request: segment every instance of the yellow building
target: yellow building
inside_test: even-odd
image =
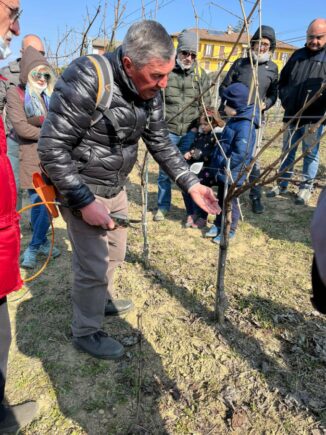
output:
[[[199,45],[198,59],[200,66],[208,72],[213,72],[219,70],[223,63],[223,62],[229,55],[233,46],[237,39],[238,33],[234,32],[229,25],[227,32],[202,29],[198,29]],[[276,49],[272,59],[277,65],[280,71],[297,47],[278,40],[276,44]],[[246,34],[243,34],[233,52],[230,62],[225,67],[223,71],[227,72],[234,61],[240,57],[245,57],[248,49],[251,36]],[[171,34],[175,47],[177,46],[177,39],[179,32]],[[196,28],[191,30],[197,32]]]

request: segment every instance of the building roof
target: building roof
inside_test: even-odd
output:
[[[198,29],[198,32],[200,40],[204,40],[207,39],[218,42],[222,42],[235,43],[239,34],[240,33],[234,32],[229,33],[224,31],[219,31],[204,29]],[[291,45],[277,39],[276,48],[280,49],[284,49],[295,50],[298,48],[292,45]],[[241,36],[239,43],[247,45],[248,43],[248,37],[246,33]],[[171,36],[177,37],[181,32],[176,32],[171,34]],[[197,33],[197,29],[192,28],[188,30],[191,30]],[[249,35],[249,39],[251,39],[251,35]]]

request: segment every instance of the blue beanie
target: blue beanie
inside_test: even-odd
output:
[[[226,88],[223,92],[223,98],[225,101],[225,105],[229,106],[237,111],[246,108],[248,105],[249,90],[248,87],[241,83],[233,83]]]

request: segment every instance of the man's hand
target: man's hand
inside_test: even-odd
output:
[[[113,220],[110,218],[109,213],[110,212],[100,200],[96,199],[92,203],[80,209],[82,216],[83,220],[90,225],[95,226],[99,226],[105,229],[114,229],[115,225]]]
[[[184,156],[185,160],[190,160],[192,157],[192,155],[190,151],[189,151],[185,153]]]
[[[205,211],[210,214],[216,215],[221,213],[221,209],[218,204],[218,201],[212,189],[199,183],[197,183],[190,188],[188,192],[197,205]]]

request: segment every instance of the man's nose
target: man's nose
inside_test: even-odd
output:
[[[168,76],[166,74],[163,78],[158,81],[158,86],[162,89],[166,88],[168,80]]]
[[[20,25],[19,20],[17,20],[13,22],[10,27],[10,30],[14,35],[19,36],[20,32]]]

